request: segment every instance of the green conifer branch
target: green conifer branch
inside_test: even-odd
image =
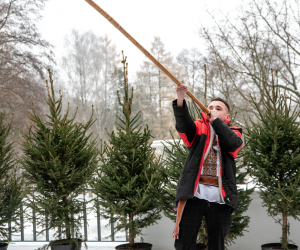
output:
[[[287,249],[289,229],[288,216],[300,219],[299,211],[293,209],[299,206],[300,190],[299,192],[300,180],[298,177],[299,170],[300,156],[298,146],[300,142],[300,129],[299,125],[296,121],[299,114],[299,107],[297,102],[293,107],[292,97],[280,93],[278,86],[278,71],[275,75],[271,69],[272,76],[270,85],[263,81],[263,87],[266,94],[263,98],[262,103],[262,109],[257,110],[257,118],[259,122],[254,122],[250,120],[251,126],[247,123],[244,164],[249,166],[249,172],[257,182],[257,186],[261,187],[260,196],[263,201],[263,206],[267,208],[268,214],[278,223],[282,225],[281,247]],[[268,89],[272,89],[271,94],[268,93]],[[259,109],[258,104],[255,109]]]
[[[18,233],[21,229],[21,226],[19,221],[22,211],[21,212],[22,201],[27,191],[26,183],[25,183],[23,178],[18,174],[19,167],[14,157],[13,143],[10,138],[13,118],[13,115],[9,123],[5,123],[5,113],[0,112],[0,243],[12,241],[11,237],[14,233]],[[8,227],[8,223],[12,223],[11,228]]]
[[[91,179],[94,172],[97,166],[98,158],[97,160],[98,152],[96,138],[92,139],[93,134],[87,132],[95,121],[93,118],[93,110],[90,118],[86,124],[76,123],[75,119],[78,109],[76,110],[75,115],[69,118],[69,103],[66,113],[62,116],[62,97],[61,92],[58,100],[55,99],[54,85],[51,71],[49,70],[50,85],[47,80],[47,93],[48,99],[44,101],[48,104],[49,112],[45,121],[35,113],[33,106],[29,118],[32,124],[30,127],[29,134],[22,133],[24,140],[22,147],[24,155],[20,160],[24,170],[24,176],[35,190],[28,198],[26,202],[29,207],[34,208],[39,216],[36,218],[37,224],[47,229],[61,228],[55,234],[65,236],[67,242],[72,242],[76,244],[77,240],[71,239],[71,231],[78,237],[82,237],[79,235],[80,219],[84,217],[82,216],[84,202],[76,198],[85,190],[87,182]],[[31,215],[28,219],[33,219]]]
[[[121,224],[115,227],[115,231],[129,230],[129,244],[134,245],[134,237],[139,233],[143,227],[153,224],[160,216],[159,214],[158,201],[155,196],[161,184],[157,169],[160,167],[160,162],[153,153],[153,149],[149,145],[149,141],[152,136],[147,126],[142,130],[140,123],[141,116],[139,111],[132,119],[131,115],[133,96],[133,88],[130,95],[128,80],[128,66],[126,59],[123,53],[124,92],[122,98],[118,90],[118,101],[122,109],[122,115],[117,116],[117,132],[106,130],[109,137],[109,144],[104,141],[104,146],[100,150],[100,159],[101,163],[97,175],[90,184],[94,189],[98,200],[101,200],[101,216],[110,220],[111,223],[117,221]],[[115,214],[112,218],[107,214],[112,212]]]

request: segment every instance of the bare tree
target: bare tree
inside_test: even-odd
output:
[[[249,0],[248,5],[242,4],[239,9],[237,17],[233,20],[230,16],[223,15],[223,20],[216,19],[211,13],[211,15],[215,23],[214,29],[201,28],[200,35],[207,43],[210,57],[210,62],[218,68],[220,76],[233,86],[243,99],[247,101],[250,94],[255,97],[258,103],[261,103],[261,98],[264,94],[263,82],[270,86],[272,73],[278,72],[278,86],[293,95],[294,100],[298,102],[300,97],[298,78],[299,78],[299,73],[297,69],[299,65],[299,56],[300,48],[299,44],[300,38],[298,34],[300,26],[299,9],[299,2],[296,0],[284,0],[279,3],[268,0]]]
[[[158,74],[152,70],[150,61],[144,61],[140,69],[137,73],[137,78],[135,84],[135,89],[136,87],[134,102],[135,103],[134,107],[139,107],[142,111],[142,116],[144,125],[147,124],[150,126],[156,121],[157,117],[157,112],[156,89],[153,78]]]
[[[148,60],[146,60],[141,67],[141,70],[137,72],[137,78],[136,83],[139,90],[137,91],[136,96],[139,95],[143,96],[141,101],[143,113],[143,117],[145,121],[152,128],[155,139],[164,139],[168,138],[169,130],[174,131],[173,120],[173,114],[171,104],[172,99],[176,97],[175,87],[176,85],[158,68],[154,64]],[[181,73],[182,67],[174,61],[174,59],[170,52],[166,51],[164,44],[159,37],[155,37],[152,43],[151,52],[153,56],[177,77],[181,79]]]
[[[218,58],[213,55],[210,55],[204,59],[207,66],[207,79],[209,91],[208,92],[211,98],[217,97],[221,97],[227,101],[232,110],[232,116],[238,111],[237,119],[241,121],[244,115],[249,116],[253,116],[253,108],[247,99],[250,94],[256,95],[256,90],[252,88],[243,88],[243,84],[241,88],[237,88],[233,82],[237,84],[240,82],[240,74],[228,73],[228,71],[224,69],[224,67]],[[251,84],[248,85],[251,86]]]
[[[118,55],[116,51],[116,47],[113,43],[112,45],[111,38],[110,40],[106,34],[102,39],[102,52],[103,62],[102,64],[103,68],[102,72],[103,92],[104,90],[103,97],[103,101],[102,105],[104,106],[104,110],[103,119],[107,120],[107,112],[112,109],[112,104],[111,99],[113,99],[112,96],[116,95],[117,87],[116,89],[117,73],[118,69],[117,69],[119,61],[119,53]]]
[[[95,116],[97,120],[95,124],[96,128],[95,132],[99,133],[103,139],[106,137],[105,127],[113,124],[115,120],[116,105],[116,92],[118,85],[118,66],[117,64],[119,55],[117,54],[115,46],[107,36],[101,37],[96,35],[91,31],[80,33],[76,30],[73,30],[70,35],[65,38],[65,53],[62,59],[62,67],[67,74],[68,78],[67,86],[71,91],[69,97],[72,98],[75,105],[79,105],[79,117],[84,120],[85,118],[89,117],[90,107],[93,104],[95,108]]]
[[[18,134],[16,128],[24,128],[24,122],[33,102],[39,112],[43,111],[43,100],[45,92],[44,83],[45,76],[44,73],[48,66],[54,64],[51,44],[42,38],[36,26],[37,21],[41,19],[40,11],[44,8],[45,0],[2,0],[0,3],[0,111],[6,112],[9,119],[14,112],[14,118],[12,126],[12,131],[15,136]],[[20,138],[16,138],[18,141]]]
[[[194,48],[190,50],[190,51],[186,49],[183,49],[176,58],[179,64],[182,65],[182,74],[184,78],[186,84],[190,87],[190,91],[195,94],[203,94],[204,92],[203,84],[204,82],[203,71],[204,73],[204,58],[200,52],[195,48]]]
[[[97,89],[100,82],[101,62],[102,59],[100,55],[102,49],[100,40],[92,32],[88,32],[81,34],[76,30],[72,30],[71,35],[65,39],[65,54],[62,58],[62,66],[65,70],[68,76],[69,84],[73,91],[74,95],[78,96],[80,100],[80,104],[81,108],[84,108],[92,97],[92,93],[91,88],[94,84]]]
[[[39,13],[44,7],[45,0],[4,0],[0,2],[0,58],[0,66],[2,83],[17,75],[30,71],[37,71],[42,78],[45,78],[43,71],[49,64],[45,63],[45,59],[48,59],[48,62],[53,62],[53,56],[50,43],[42,39],[40,34],[36,26],[36,22],[42,18]]]

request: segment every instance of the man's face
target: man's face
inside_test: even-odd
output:
[[[219,101],[213,101],[209,104],[208,109],[211,110],[216,110],[217,116],[217,117],[223,121],[228,120],[230,120],[230,115],[226,106],[223,102]]]

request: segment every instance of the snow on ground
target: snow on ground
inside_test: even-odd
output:
[[[8,250],[34,250],[42,246],[48,242],[13,242],[9,244]],[[87,242],[88,250],[114,250],[116,246],[121,244],[125,244],[127,242]],[[83,247],[82,247],[82,250],[86,249]]]

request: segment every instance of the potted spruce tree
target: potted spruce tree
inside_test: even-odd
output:
[[[9,138],[11,129],[11,123],[5,123],[5,113],[0,113],[0,250],[7,250],[9,242],[13,233],[17,233],[21,229],[20,224],[18,221],[20,217],[22,210],[21,211],[22,201],[26,192],[26,188],[24,180],[20,174],[18,174],[18,166],[14,158],[13,142],[9,142]],[[12,223],[10,227],[8,227],[9,223]]]
[[[88,182],[91,178],[95,170],[98,163],[98,151],[96,139],[92,139],[92,133],[87,132],[94,122],[93,114],[85,124],[74,121],[77,113],[76,111],[73,117],[69,117],[69,107],[64,115],[62,112],[62,94],[57,100],[54,91],[52,74],[49,69],[50,87],[46,80],[48,96],[47,103],[49,111],[45,120],[40,115],[36,114],[33,107],[29,117],[31,122],[28,133],[22,132],[24,140],[22,144],[23,156],[20,161],[24,170],[23,175],[30,185],[32,191],[27,198],[27,206],[36,210],[36,224],[45,229],[52,229],[56,230],[55,236],[63,239],[51,241],[48,246],[44,246],[45,249],[51,246],[51,249],[59,250],[80,249],[82,240],[79,230],[83,217],[84,201],[78,197],[85,191]]]
[[[164,168],[161,169],[161,174],[164,178],[165,183],[161,197],[160,195],[161,200],[160,204],[165,216],[176,222],[176,212],[171,208],[174,206],[177,183],[188,154],[188,149],[179,138],[176,140],[172,135],[173,140],[165,141],[164,143],[164,158],[163,162]],[[254,188],[245,190],[242,188],[238,188],[239,204],[237,210],[232,215],[232,225],[229,233],[225,240],[225,245],[226,249],[233,244],[236,239],[243,236],[249,224],[250,219],[249,216],[242,215],[247,211],[251,201],[250,195],[254,192]],[[196,250],[206,249],[207,239],[207,235],[205,227],[205,219],[203,216],[203,221],[198,233]],[[244,183],[247,172],[242,170],[244,166],[240,165],[237,165],[236,172],[236,183],[240,185]],[[189,106],[191,116],[194,120],[198,117],[201,117],[201,111],[195,103],[191,103]]]
[[[272,76],[272,81],[268,86],[264,81],[263,86],[265,95],[262,95],[260,105],[251,96],[251,101],[256,109],[256,117],[257,121],[251,121],[246,124],[244,156],[244,164],[249,167],[250,174],[254,179],[259,190],[259,195],[263,202],[263,206],[267,208],[267,212],[277,223],[281,225],[282,235],[279,243],[270,243],[262,245],[262,250],[271,249],[298,249],[297,245],[289,244],[292,241],[288,239],[289,231],[289,226],[288,217],[290,216],[298,220],[300,219],[300,151],[299,147],[300,143],[300,125],[298,121],[300,114],[299,105],[294,105],[292,97],[281,93]]]
[[[115,231],[129,232],[129,243],[117,246],[116,249],[122,249],[151,250],[152,244],[147,243],[136,243],[134,240],[137,235],[141,235],[142,229],[155,223],[161,216],[157,196],[157,191],[161,185],[161,176],[159,175],[160,159],[155,155],[155,151],[150,147],[151,132],[148,127],[142,128],[140,118],[140,111],[132,118],[132,112],[133,87],[130,94],[128,83],[126,58],[123,54],[124,82],[124,95],[122,98],[117,91],[119,103],[122,108],[122,116],[118,118],[116,131],[108,132],[109,140],[100,150],[100,165],[98,169],[96,177],[89,182],[101,204],[100,214],[112,223],[119,222],[115,227]],[[113,217],[109,216],[113,213]]]

